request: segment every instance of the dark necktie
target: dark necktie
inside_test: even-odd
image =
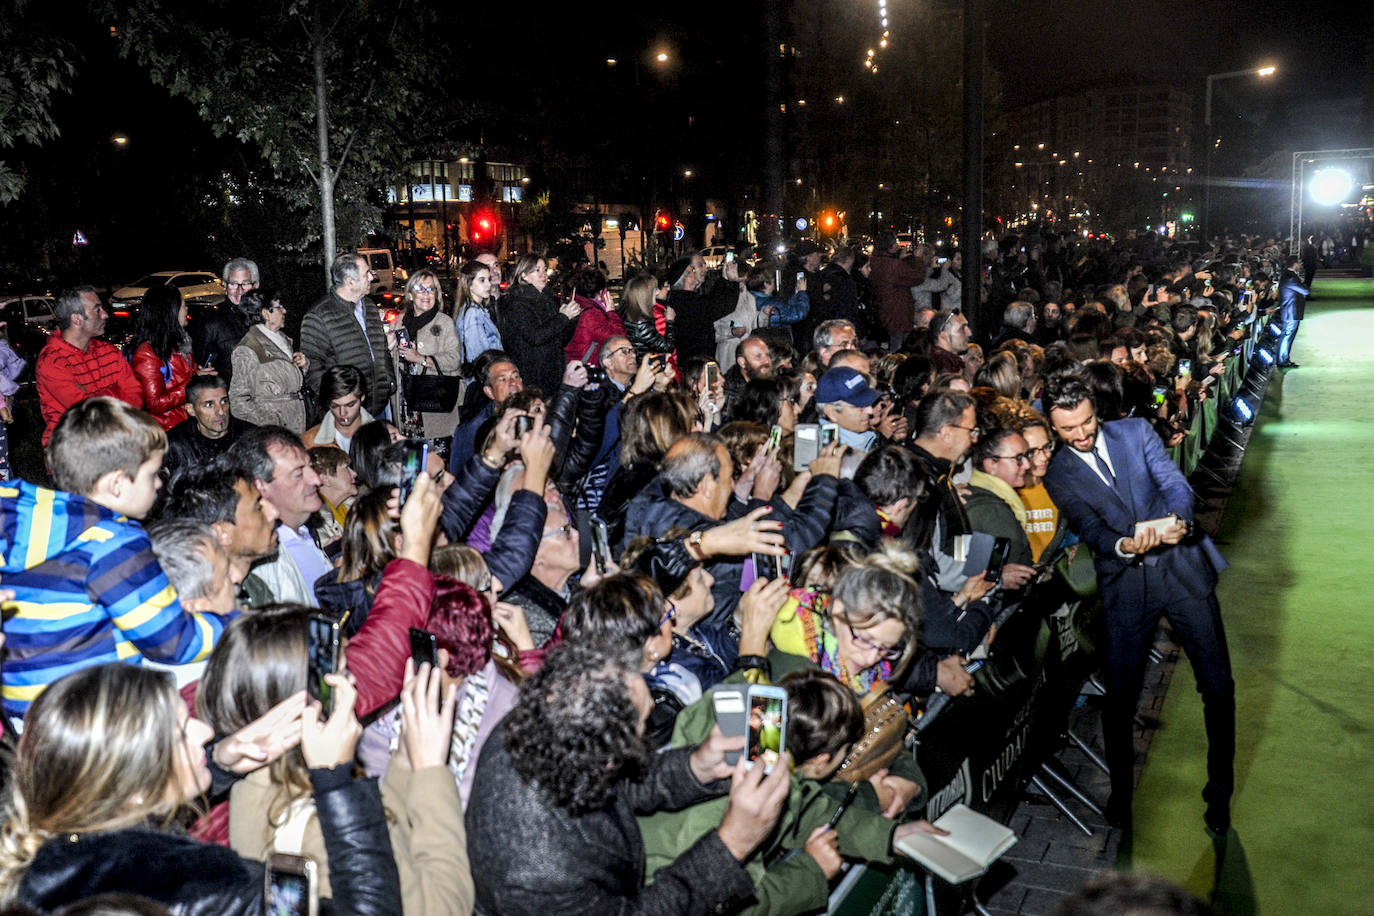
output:
[[[1097,469],[1114,490],[1117,486],[1117,481],[1110,467],[1100,451],[1095,446],[1092,453]]]

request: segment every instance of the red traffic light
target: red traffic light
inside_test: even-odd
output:
[[[672,220],[670,216],[661,212],[656,218],[656,227],[661,231],[667,231],[672,225]]]
[[[491,242],[498,234],[499,230],[497,218],[494,214],[487,210],[479,210],[471,215],[469,222],[470,233],[472,242],[478,245]]]

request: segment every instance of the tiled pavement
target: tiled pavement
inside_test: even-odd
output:
[[[1027,794],[1009,824],[1020,840],[980,882],[979,895],[988,912],[999,915],[1043,916],[1051,912],[1060,899],[1096,873],[1114,868],[1121,840],[1121,831],[1051,784],[1051,788],[1094,833],[1088,837],[1043,796]],[[1156,647],[1165,654],[1163,661],[1150,667],[1140,704],[1136,730],[1137,778],[1149,746],[1179,650],[1162,635]],[[1076,748],[1070,747],[1058,755],[1072,781],[1102,808],[1110,791],[1107,776]],[[1097,697],[1088,697],[1069,719],[1070,728],[1101,756],[1103,755]]]

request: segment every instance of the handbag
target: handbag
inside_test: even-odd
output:
[[[452,412],[457,404],[462,388],[462,377],[446,375],[436,368],[437,374],[403,375],[403,395],[408,410],[412,412],[446,414]]]
[[[835,774],[835,778],[848,782],[858,782],[866,780],[879,770],[890,766],[902,749],[909,722],[909,714],[893,693],[880,683],[860,700],[864,715],[863,736],[855,743]]]

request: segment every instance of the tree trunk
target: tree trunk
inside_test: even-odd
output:
[[[315,83],[318,159],[318,179],[322,228],[322,242],[323,264],[326,288],[331,284],[330,270],[336,251],[334,201],[334,176],[332,171],[329,147],[329,120],[324,56],[325,34],[320,4],[316,3],[312,12],[311,30]]]

